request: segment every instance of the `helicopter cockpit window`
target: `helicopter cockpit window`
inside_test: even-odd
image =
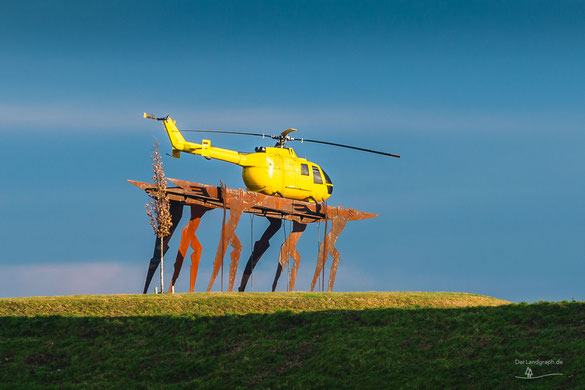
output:
[[[312,166],[313,174],[313,180],[315,184],[323,184],[323,181],[318,167],[314,166]]]
[[[304,175],[309,176],[309,172],[308,165],[306,164],[300,164],[301,166],[301,175]]]
[[[330,178],[326,172],[326,171],[322,169],[323,174],[325,178],[325,180],[327,184],[332,184],[332,182]]]

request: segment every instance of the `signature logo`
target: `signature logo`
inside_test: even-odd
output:
[[[552,373],[536,376],[534,376],[534,374],[531,368],[527,367],[524,376],[515,376],[515,378],[529,380],[542,378],[550,376],[561,376],[564,374],[560,373]]]

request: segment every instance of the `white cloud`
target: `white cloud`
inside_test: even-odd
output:
[[[172,116],[184,128],[197,128],[227,130],[246,130],[264,132],[276,132],[292,126],[304,131],[301,136],[312,138],[317,135],[335,132],[357,134],[386,134],[407,133],[438,134],[491,134],[495,135],[518,134],[529,134],[549,132],[562,133],[574,133],[581,130],[585,117],[579,117],[557,112],[541,112],[536,115],[532,113],[487,111],[457,111],[396,107],[381,108],[363,107],[339,107],[319,107],[303,109],[256,108],[208,110],[177,109],[173,111]]]
[[[142,112],[134,111],[130,108],[122,108],[118,106],[106,107],[93,107],[75,106],[68,104],[40,104],[34,105],[0,104],[0,116],[2,120],[0,127],[0,131],[12,131],[16,128],[31,128],[36,130],[51,129],[50,131],[57,129],[64,131],[82,131],[87,128],[104,128],[119,131],[120,128],[135,126],[140,123]]]
[[[141,267],[114,262],[93,262],[91,263],[83,263],[28,265],[0,266],[0,273],[3,277],[0,281],[0,297],[50,296],[57,295],[86,294],[138,293],[142,291],[142,287],[147,265]]]
[[[141,293],[148,265],[146,261],[141,264],[129,264],[108,261],[110,262],[70,263],[0,266],[0,297],[50,296],[80,294],[116,294]],[[375,285],[374,277],[348,264],[342,259],[338,269],[334,291],[358,291],[371,290]],[[254,291],[270,291],[276,269],[276,261],[255,269],[253,279]],[[316,263],[310,255],[301,260],[295,288],[296,291],[309,291]],[[199,269],[195,291],[205,291],[210,280],[212,265],[207,262],[202,262]],[[186,259],[176,286],[176,292],[188,292],[188,285],[190,261]],[[237,291],[247,258],[242,255],[234,285],[234,291]],[[165,260],[165,283],[167,287],[173,272],[173,262],[170,258]],[[277,291],[287,291],[287,271],[285,268],[279,280]],[[226,255],[224,274],[224,292],[228,289],[229,255]],[[159,274],[157,270],[148,291],[153,292],[155,286],[159,285]],[[221,284],[221,274],[217,275],[212,291],[219,291]],[[331,259],[328,260],[325,272],[325,286],[327,290]],[[252,280],[249,280],[246,291],[251,291]]]
[[[0,131],[10,131],[16,128],[44,129],[70,131],[99,128],[105,131],[114,131],[143,129],[146,123],[142,116],[143,109],[151,110],[156,115],[172,114],[182,128],[199,128],[223,130],[244,130],[264,132],[277,132],[292,126],[311,133],[311,137],[331,132],[370,134],[393,133],[454,134],[482,133],[503,135],[508,134],[529,134],[545,132],[574,133],[581,129],[585,118],[561,112],[541,112],[537,113],[490,111],[455,111],[421,108],[397,107],[352,107],[274,108],[248,108],[196,109],[178,106],[170,111],[166,108],[145,107],[134,107],[130,105],[94,106],[73,105],[69,104],[42,104],[34,105],[0,104],[0,115],[3,119]]]

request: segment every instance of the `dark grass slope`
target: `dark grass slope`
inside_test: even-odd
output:
[[[334,294],[271,294],[164,296],[68,297],[0,300],[0,388],[36,388],[41,386],[59,388],[160,388],[167,385],[176,388],[483,388],[585,388],[585,303],[549,303],[445,308],[445,299],[474,306],[473,297],[487,305],[499,302],[490,298],[465,294],[405,293],[401,302],[400,293]],[[557,372],[564,374],[533,380],[515,379],[524,374],[527,365],[515,364],[515,360],[562,359],[563,365],[531,365],[534,376]],[[105,313],[99,299],[127,303],[117,314]],[[299,300],[291,311],[280,311],[279,299]],[[376,306],[377,299],[388,300],[391,295],[394,305]],[[152,304],[151,312],[135,300]],[[93,302],[94,308],[88,310],[86,301]],[[178,314],[169,313],[171,306]],[[214,307],[223,314],[213,313]]]

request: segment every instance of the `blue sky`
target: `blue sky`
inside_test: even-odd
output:
[[[276,132],[291,127],[299,128],[299,136],[380,149],[404,156],[400,160],[309,144],[294,145],[296,153],[323,166],[332,178],[336,189],[329,203],[379,213],[376,219],[348,224],[337,244],[342,256],[336,284],[336,291],[371,290],[465,291],[516,301],[585,299],[582,276],[585,272],[585,156],[585,73],[585,5],[581,2],[497,1],[295,2],[23,2],[3,4],[0,106],[0,150],[5,162],[1,171],[0,296],[140,292],[154,240],[143,209],[147,197],[124,180],[148,180],[151,174],[149,154],[155,136],[166,153],[171,148],[157,123],[140,118],[143,111],[173,116],[181,127]],[[242,186],[239,167],[185,155],[180,160],[164,159],[167,176],[213,184],[222,180],[233,188]],[[196,291],[205,289],[218,241],[221,212],[207,214],[198,233],[204,249]],[[302,257],[297,289],[307,290],[315,264],[318,227],[310,226],[298,246]],[[257,268],[254,290],[269,290],[283,235],[279,235]],[[216,136],[213,145],[249,152],[260,143],[255,138]],[[250,221],[245,215],[237,232],[244,245],[238,281],[250,248]],[[177,291],[187,291],[187,266],[177,284]],[[253,230],[257,237],[268,223],[256,217]],[[178,241],[174,239],[166,262],[169,273]]]

